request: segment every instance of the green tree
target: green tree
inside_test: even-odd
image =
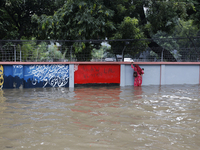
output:
[[[102,46],[98,49],[94,48],[92,51],[92,57],[93,59],[97,59],[103,61],[101,60],[105,58],[109,55],[111,47],[110,45],[100,45]]]
[[[103,5],[103,1],[99,0],[93,1],[95,0],[68,0],[64,5],[55,12],[53,16],[43,15],[39,16],[35,14],[33,17],[33,21],[37,22],[39,25],[39,30],[43,32],[45,36],[51,39],[56,39],[79,40],[98,39],[101,37],[105,37],[106,29],[114,30],[114,25],[109,21],[112,16],[114,12],[112,10],[108,9]],[[89,60],[91,59],[91,52],[92,48],[91,43],[75,43],[73,45],[78,61],[86,61],[85,58]]]
[[[152,36],[153,40],[164,48],[171,52],[174,56],[176,58],[183,61],[188,60],[186,61],[190,60],[191,61],[196,59],[199,58],[199,50],[200,42],[198,37],[196,37],[198,34],[199,30],[197,26],[193,22],[193,20],[183,21],[185,20],[178,20],[173,32],[172,35],[170,35],[165,32],[158,32]]]
[[[78,40],[91,39],[104,39],[106,36],[108,39],[125,38],[135,39],[146,38],[150,38],[159,31],[163,31],[170,34],[174,32],[173,31],[179,18],[187,19],[187,10],[195,9],[192,0],[188,0],[187,2],[178,2],[175,0],[170,0],[166,1],[160,0],[145,1],[135,0],[137,1],[129,0],[118,0],[114,1],[110,0],[87,0],[68,0],[65,4],[54,13],[54,15],[41,15],[43,16],[34,15],[33,19],[40,24],[39,30],[43,31],[46,36],[51,38],[58,39]],[[163,49],[159,44],[152,40],[148,45],[150,48],[157,47],[157,49],[152,50],[160,56]],[[164,49],[163,53],[165,58],[168,59],[169,56],[174,57],[168,50]],[[119,48],[122,49],[116,52],[117,53],[122,54],[123,48]],[[170,61],[176,61],[174,58]],[[125,42],[122,47],[125,47]],[[144,11],[144,5],[146,9]]]
[[[167,33],[168,35],[172,35],[179,19],[188,19],[188,17],[187,10],[192,9],[194,9],[194,5],[192,0],[189,0],[186,2],[181,1],[181,2],[174,0],[165,1],[161,0],[157,1],[151,1],[147,3],[145,5],[147,9],[146,14],[146,22],[147,20],[146,29],[147,29],[146,32],[147,37],[150,38],[156,33],[161,31]],[[160,56],[163,51],[163,55],[164,59],[169,60],[168,58],[173,58],[172,54],[166,49],[165,49],[155,41],[152,41],[152,42],[148,44],[150,48],[156,47],[155,49],[151,49]],[[174,59],[170,60],[171,61],[176,61],[175,57]]]
[[[129,55],[133,56],[138,53],[145,50],[147,47],[148,42],[139,39],[143,39],[145,38],[144,34],[139,27],[139,20],[134,17],[135,18],[125,17],[124,17],[123,21],[117,26],[117,30],[113,35],[112,39],[134,39],[134,41],[130,41],[122,42],[119,41],[115,42],[110,42],[113,52],[115,55],[116,57],[118,53],[122,55],[122,60],[124,60],[124,55],[128,54],[127,53],[127,51]],[[126,50],[127,48],[128,50],[128,51]]]
[[[14,38],[19,36],[19,35],[17,31],[17,29],[14,25],[13,27],[14,21],[12,21],[12,18],[8,15],[10,14],[7,14],[5,9],[0,8],[0,33],[1,31],[0,39],[16,39]]]
[[[36,45],[37,45],[35,40],[33,37],[30,41],[26,41],[22,42],[21,51],[23,57],[22,61],[36,61],[38,53],[35,49],[36,49]]]
[[[152,39],[159,45],[164,49],[168,51],[173,55],[176,60],[180,60],[181,56],[179,52],[180,52],[179,49],[180,51],[179,47],[178,40],[173,38],[173,36],[169,35],[165,32],[160,32],[162,31],[158,32],[152,36]],[[162,60],[164,61],[167,59]],[[158,58],[158,55],[157,56]]]
[[[46,37],[48,37],[51,39],[61,39],[76,40],[97,39],[101,37],[101,36],[105,36],[105,29],[109,27],[109,31],[114,29],[114,25],[109,20],[113,15],[113,11],[106,8],[101,0],[93,1],[95,0],[68,0],[63,6],[56,11],[55,11],[54,15],[49,15],[51,16],[46,15],[38,16],[36,13],[33,17],[33,20],[37,22],[40,26],[39,25],[39,30],[43,30],[46,35]]]
[[[50,1],[42,0],[1,0],[0,7],[0,25],[1,23],[0,31],[5,34],[0,35],[0,39],[9,39],[7,38],[19,39],[23,36],[28,37],[34,36],[38,39],[64,39],[69,40],[102,39],[109,38],[107,39],[126,38],[136,40],[128,45],[124,42],[121,49],[115,53],[121,54],[125,46],[130,47],[141,43],[143,48],[140,50],[135,50],[135,52],[145,49],[146,42],[138,42],[138,39],[145,38],[152,39],[149,43],[147,43],[152,50],[160,56],[163,49],[161,45],[157,44],[152,38],[153,35],[160,31],[165,32],[171,35],[177,24],[177,20],[182,19],[188,19],[193,16],[194,23],[198,23],[198,19],[199,12],[198,8],[199,4],[198,0],[188,0],[184,2],[175,0],[152,0],[148,1],[134,0],[88,0],[48,0]],[[91,43],[87,43],[77,54],[78,55],[84,52],[86,55],[90,56],[92,48],[91,48]],[[168,58],[172,54],[166,49],[163,50],[164,57]],[[112,45],[113,49],[118,46]],[[96,43],[95,45],[100,45],[100,43]],[[153,47],[157,47],[157,49],[153,49]],[[75,46],[74,49],[78,49]],[[175,59],[170,61],[176,61]]]
[[[192,1],[194,6],[193,7],[193,8],[187,10],[187,12],[189,19],[193,20],[193,24],[197,26],[199,30],[200,28],[200,1],[198,0],[194,0]],[[199,32],[198,35],[200,34]]]
[[[198,36],[198,34],[200,30],[199,30],[197,25],[195,25],[193,20],[183,21],[185,20],[180,20],[176,26],[174,32],[173,36],[185,38],[187,39],[179,40],[179,42],[178,40],[180,47],[184,48],[185,47],[195,47],[200,45],[195,41],[197,40],[193,39],[194,37]],[[183,41],[185,40],[185,42]]]
[[[29,37],[33,36],[37,37],[38,33],[34,32],[37,30],[37,24],[31,22],[31,18],[33,14],[41,15],[43,14],[52,15],[54,12],[56,10],[62,6],[64,2],[64,0],[13,0],[1,0],[0,7],[0,25],[1,25],[0,29],[1,33],[5,33],[0,35],[0,39],[21,39],[22,36]],[[40,35],[38,36],[43,38],[45,38]]]
[[[198,37],[199,32],[198,25],[197,26],[194,22],[194,20],[187,20],[189,21],[180,20],[175,28],[174,36],[178,37],[182,37],[181,38],[177,40],[177,44],[178,42],[180,49],[179,47],[179,52],[182,56],[182,60],[193,60],[200,59],[200,40]]]

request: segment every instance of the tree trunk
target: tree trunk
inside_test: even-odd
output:
[[[171,52],[167,50],[157,44],[156,42],[152,41],[152,42],[148,44],[149,48],[152,48],[150,49],[161,57],[163,51],[163,59],[170,62],[176,62],[177,61],[174,56],[170,53]]]
[[[167,61],[175,62],[177,61],[173,55],[166,49],[165,49],[159,45],[154,41],[152,39],[148,30],[145,30],[144,33],[147,37],[147,38],[152,40],[151,41],[148,45],[150,49],[151,47],[151,50],[160,56],[161,56],[163,50],[163,59]],[[143,25],[143,27],[146,23],[147,25],[147,20],[144,12],[143,3],[140,4],[142,5],[138,5],[137,8],[139,11],[140,15],[141,25]]]

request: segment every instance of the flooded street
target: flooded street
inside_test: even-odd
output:
[[[173,150],[188,149],[195,150],[200,149],[200,85],[173,85],[171,86],[149,86],[135,87],[131,86],[123,87],[116,86],[108,87],[77,87],[73,89],[65,88],[46,88],[24,89],[6,89],[0,90],[0,150],[17,150],[21,149],[40,150],[119,150],[144,150],[148,149],[153,150],[158,150],[162,149]]]

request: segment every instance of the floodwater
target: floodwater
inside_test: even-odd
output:
[[[170,86],[149,86],[135,87],[131,86],[123,87],[116,86],[108,87],[78,87],[73,89],[65,88],[47,88],[25,89],[6,89],[0,90],[0,150],[17,150],[21,149],[38,150],[117,150],[158,150],[162,149],[171,150],[189,149],[194,150],[200,149],[200,85],[172,85]]]

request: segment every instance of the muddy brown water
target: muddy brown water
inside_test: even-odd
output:
[[[123,87],[116,86],[108,87],[78,87],[73,89],[65,88],[48,88],[26,89],[6,89],[0,90],[0,150],[19,150],[23,149],[36,150],[121,150],[145,149],[155,150],[164,149],[171,150],[188,149],[195,150],[200,149],[200,85],[171,85],[169,86],[149,86],[135,87],[131,86]]]

